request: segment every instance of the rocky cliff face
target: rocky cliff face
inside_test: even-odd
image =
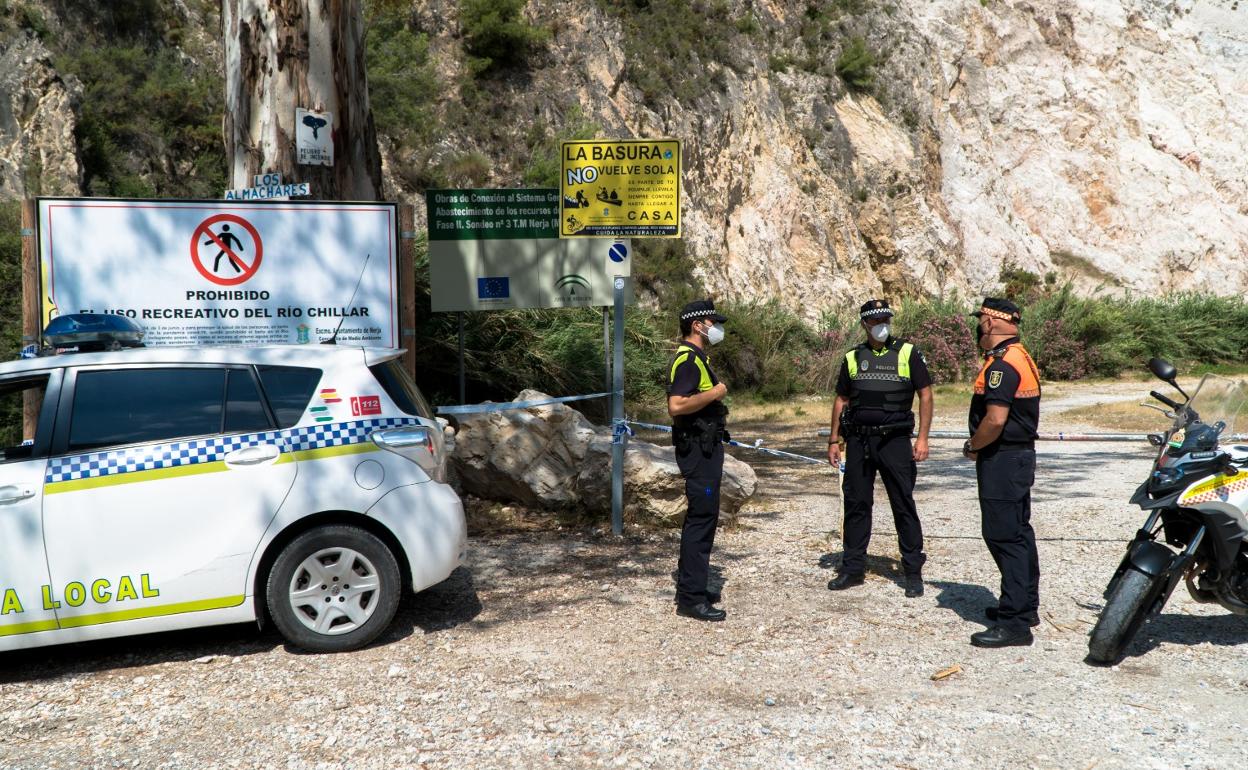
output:
[[[10,199],[38,195],[77,195],[80,191],[82,178],[75,135],[77,101],[80,89],[76,82],[62,78],[54,69],[49,51],[35,36],[22,34],[12,39],[7,46],[0,47],[0,198]]]
[[[695,273],[716,296],[778,299],[812,319],[825,307],[877,293],[973,294],[994,289],[1005,264],[1071,279],[1083,290],[1152,292],[1197,289],[1239,293],[1248,286],[1248,3],[1231,0],[827,0],[813,3],[795,0],[533,1],[525,15],[553,32],[525,71],[505,72],[482,81],[468,110],[477,131],[446,130],[427,152],[435,160],[479,151],[491,161],[476,185],[519,184],[536,127],[552,135],[578,114],[609,136],[675,136],[685,141],[685,242]],[[0,196],[26,195],[37,177],[43,193],[75,191],[80,179],[73,142],[75,86],[59,77],[33,34],[12,37],[0,54]],[[443,89],[438,115],[464,108],[465,52],[457,2],[415,0],[410,19],[428,38]],[[661,4],[706,23],[694,33],[646,51],[646,33],[661,41],[660,30],[628,25],[629,18],[658,18]],[[855,35],[875,54],[874,83],[851,92],[833,64]],[[393,195],[419,204],[422,199],[383,140],[387,183]],[[681,65],[657,87],[641,68],[670,61]]]

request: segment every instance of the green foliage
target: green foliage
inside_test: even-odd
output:
[[[440,87],[426,34],[413,31],[408,24],[408,12],[390,0],[371,0],[366,6],[367,33],[365,42],[370,104],[378,132],[392,140],[398,152],[419,149],[434,137],[437,129],[434,109]]]
[[[0,203],[0,320],[0,360],[7,361],[17,357],[20,346],[22,318],[21,244],[20,227],[20,201],[5,201]],[[0,430],[22,424],[21,414],[22,404],[19,398],[0,398]],[[6,436],[7,446],[16,443],[13,436]]]
[[[720,65],[743,72],[747,65],[741,53],[746,47],[737,41],[740,36],[753,34],[757,21],[735,17],[729,4],[723,0],[668,0],[664,2],[630,3],[613,0],[599,0],[599,6],[619,19],[623,32],[627,79],[641,91],[644,101],[653,108],[669,97],[686,104],[714,92],[722,92],[725,82],[714,65]]]
[[[20,201],[2,201],[0,205],[0,318],[3,322],[0,326],[0,360],[10,360],[15,358],[20,347],[22,312],[21,304],[22,296],[21,267]]]
[[[465,36],[465,47],[470,56],[469,66],[477,74],[486,74],[507,67],[522,65],[532,50],[544,44],[550,35],[548,30],[531,24],[521,15],[526,0],[463,0],[460,17]]]
[[[129,197],[218,197],[225,186],[225,167],[221,136],[221,81],[187,64],[176,50],[164,48],[153,51],[141,45],[105,44],[81,47],[58,58],[58,69],[75,75],[85,84],[78,130],[84,173],[84,186],[90,195]],[[185,168],[173,166],[175,158],[185,163]]]
[[[601,133],[601,127],[586,118],[578,105],[573,107],[566,118],[563,127],[552,135],[536,121],[529,127],[528,142],[531,154],[522,174],[523,181],[528,185],[544,187],[560,187],[559,176],[562,168],[561,143],[565,141],[586,140],[594,138]]]
[[[702,285],[693,275],[693,261],[687,253],[682,239],[638,239],[633,242],[633,255],[632,276],[635,286],[659,299],[661,305],[671,308],[678,308],[694,299],[706,297]],[[676,337],[678,330],[674,318],[666,331],[669,336]]]
[[[33,33],[41,40],[47,40],[51,35],[51,30],[41,11],[37,8],[31,5],[23,3],[15,8],[18,26]]]
[[[806,390],[802,357],[815,346],[818,337],[811,328],[773,299],[765,302],[717,303],[717,307],[729,320],[725,340],[714,350],[715,370],[735,389],[753,391],[765,399],[781,399]]]
[[[874,84],[874,67],[876,63],[875,57],[867,47],[865,40],[861,37],[855,36],[850,40],[836,60],[835,68],[837,73],[851,89],[861,91],[869,91]]]

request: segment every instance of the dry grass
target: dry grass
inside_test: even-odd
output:
[[[1168,423],[1168,419],[1155,410],[1140,406],[1136,401],[1105,403],[1073,408],[1060,413],[1063,422],[1071,422],[1085,424],[1108,430],[1128,432],[1145,432],[1162,430]]]

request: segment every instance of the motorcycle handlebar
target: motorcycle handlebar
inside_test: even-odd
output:
[[[1181,405],[1172,399],[1156,391],[1150,391],[1150,396],[1176,411],[1181,408]]]

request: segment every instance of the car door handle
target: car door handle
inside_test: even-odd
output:
[[[33,489],[25,487],[19,487],[15,485],[7,485],[5,486],[0,486],[0,504],[5,504],[17,502],[34,497],[36,493]]]
[[[272,462],[279,458],[281,454],[280,448],[274,445],[260,445],[241,449],[226,455],[225,460],[227,466],[253,466]]]

